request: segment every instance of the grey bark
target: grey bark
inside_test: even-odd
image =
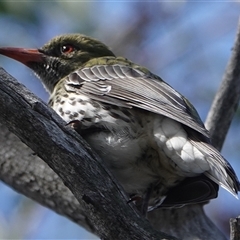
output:
[[[237,217],[233,219],[230,219],[230,239],[233,240],[240,240],[240,216]]]
[[[164,210],[158,209],[149,213],[149,217],[150,221],[154,227],[156,229],[185,240],[226,240],[226,238],[223,234],[213,223],[206,215],[203,209],[203,205],[198,204],[187,206],[177,209]]]

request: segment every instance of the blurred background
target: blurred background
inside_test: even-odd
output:
[[[91,1],[85,2],[75,1],[0,1],[0,46],[25,47],[36,48],[41,46],[54,36],[60,34],[78,32],[95,37],[111,47],[114,52],[148,68],[154,73],[160,76],[167,82],[191,101],[204,121],[206,117],[215,93],[218,88],[228,61],[234,41],[240,12],[240,3],[223,1],[200,2],[182,1],[138,1],[133,2],[117,1]],[[4,184],[0,182],[0,239],[93,239],[95,237],[67,219],[41,206],[17,193]],[[240,212],[240,202],[224,190],[220,190],[218,199],[212,201],[205,208],[207,214],[228,237],[229,235],[229,218],[238,216]],[[40,83],[28,68],[5,57],[0,57],[0,65],[42,99],[47,101],[48,95]],[[231,164],[240,178],[240,108],[238,110],[226,139],[222,153]]]

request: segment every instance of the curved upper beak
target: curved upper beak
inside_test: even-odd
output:
[[[26,65],[27,67],[30,62],[42,62],[44,54],[40,52],[39,51],[38,49],[34,49],[16,48],[7,47],[3,47],[1,48],[0,49],[0,54],[1,54],[16,60]]]

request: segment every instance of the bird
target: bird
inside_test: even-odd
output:
[[[129,202],[134,202],[138,209],[144,214],[157,208],[173,208],[191,204],[204,203],[218,196],[219,185],[236,197],[240,188],[239,180],[230,164],[211,143],[210,136],[193,105],[182,95],[159,77],[147,69],[123,57],[116,56],[105,44],[91,37],[76,33],[77,34],[65,34],[55,37],[39,49],[32,49],[5,47],[0,48],[0,54],[7,56],[24,64],[31,69],[41,81],[50,96],[48,104],[58,115],[75,129],[101,158],[129,196]]]

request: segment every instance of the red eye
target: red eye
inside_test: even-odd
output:
[[[61,46],[61,52],[65,54],[67,54],[72,52],[76,49],[71,45],[65,45]]]

